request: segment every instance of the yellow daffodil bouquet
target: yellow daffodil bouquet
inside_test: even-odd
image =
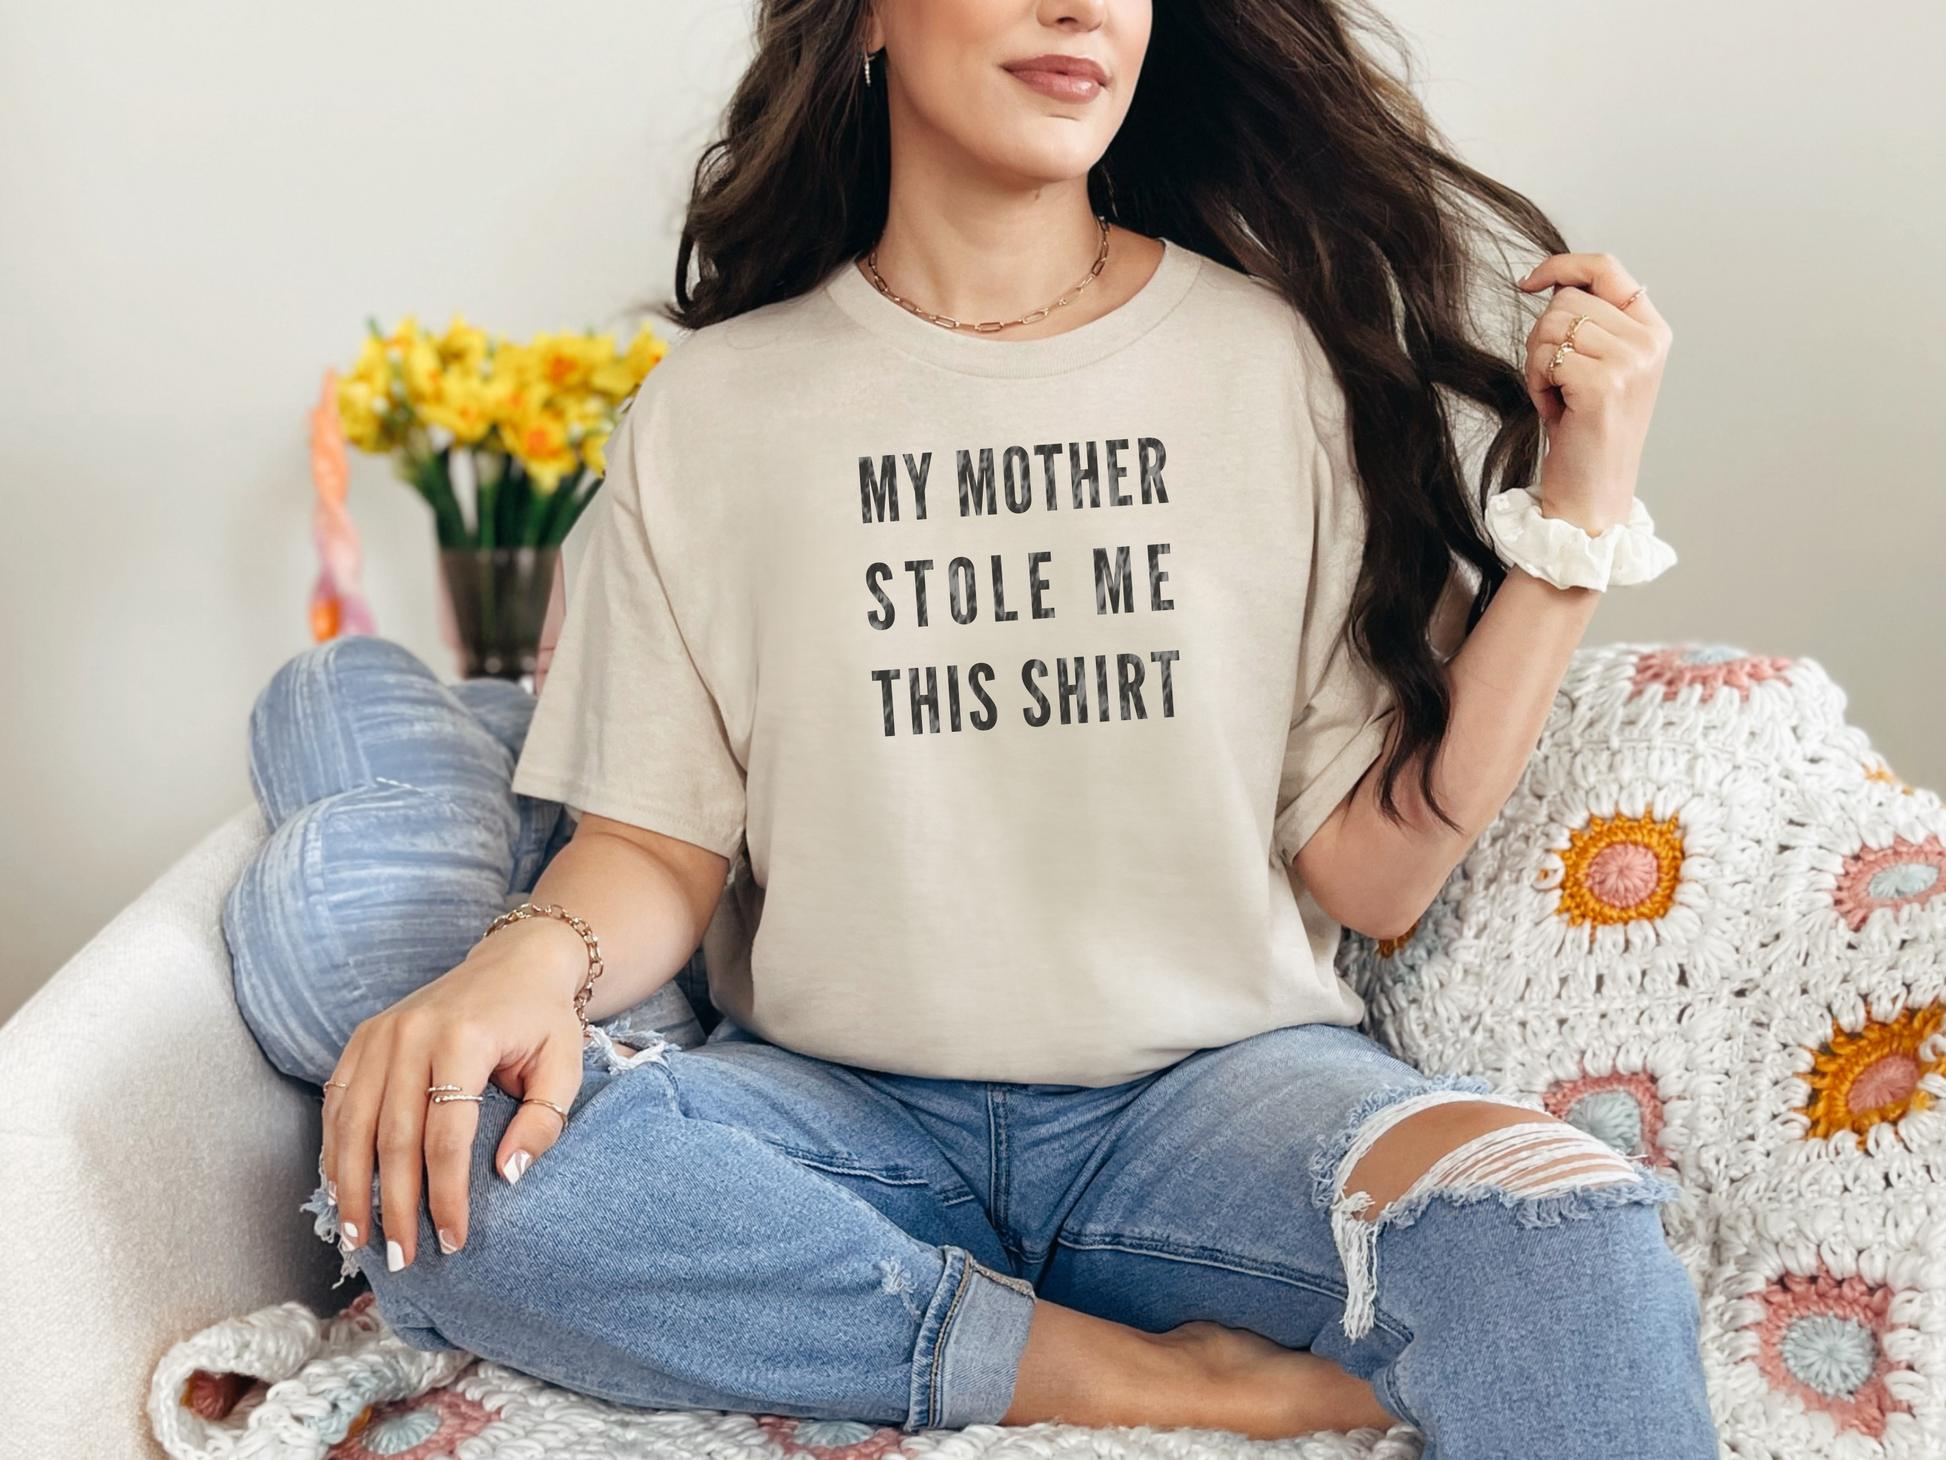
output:
[[[619,409],[670,346],[645,324],[624,349],[612,334],[539,334],[525,345],[490,335],[457,317],[442,335],[426,332],[410,316],[388,334],[374,321],[355,366],[337,385],[337,406],[346,440],[363,451],[393,455],[398,472],[432,507],[440,549],[486,550],[557,545],[598,488],[605,469],[604,451]]]

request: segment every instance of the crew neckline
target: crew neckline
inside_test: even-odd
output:
[[[1133,342],[1161,320],[1179,303],[1200,271],[1202,255],[1159,236],[1164,251],[1152,274],[1131,296],[1109,312],[1059,334],[1026,340],[991,339],[960,333],[930,323],[879,293],[860,271],[855,259],[847,259],[824,286],[825,293],[854,321],[908,353],[958,373],[997,377],[1043,376],[1069,370],[1097,361]]]

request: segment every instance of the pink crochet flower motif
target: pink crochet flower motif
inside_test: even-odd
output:
[[[1584,1077],[1558,1083],[1542,1095],[1544,1108],[1551,1114],[1600,1139],[1624,1155],[1644,1158],[1661,1167],[1672,1164],[1659,1145],[1665,1117],[1655,1080],[1647,1073],[1636,1072]]]
[[[1841,1429],[1859,1432],[1875,1439],[1882,1437],[1888,1414],[1909,1413],[1909,1406],[1887,1390],[1884,1375],[1909,1366],[1884,1355],[1882,1339],[1894,1327],[1888,1315],[1893,1292],[1889,1288],[1871,1285],[1856,1275],[1837,1281],[1821,1264],[1815,1277],[1786,1273],[1761,1292],[1762,1315],[1751,1323],[1759,1339],[1758,1367],[1774,1391],[1795,1397],[1809,1408],[1829,1415]]]
[[[1875,910],[1923,904],[1946,891],[1946,847],[1936,835],[1916,843],[1897,838],[1887,848],[1864,848],[1847,858],[1833,894],[1834,906],[1852,932],[1860,931]]]
[[[899,1453],[904,1439],[903,1431],[893,1426],[877,1426],[852,1420],[804,1419],[760,1414],[757,1418],[762,1432],[788,1456],[803,1456],[818,1460],[877,1460],[886,1455]]]
[[[1664,702],[1674,700],[1681,690],[1692,685],[1701,686],[1701,701],[1710,702],[1719,688],[1735,688],[1746,701],[1754,684],[1781,677],[1793,661],[1775,656],[1751,656],[1729,647],[1688,645],[1657,649],[1641,655],[1636,662],[1630,693],[1638,694],[1659,686]]]
[[[476,1436],[494,1422],[494,1414],[478,1402],[450,1388],[440,1388],[411,1399],[375,1406],[364,1423],[331,1449],[328,1460],[430,1460],[450,1456],[461,1443]]]

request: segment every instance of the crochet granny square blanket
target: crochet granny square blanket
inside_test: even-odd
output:
[[[1381,944],[1348,935],[1339,967],[1366,998],[1368,1032],[1422,1071],[1484,1075],[1500,1092],[1526,1097],[1679,1183],[1683,1198],[1662,1208],[1667,1236],[1701,1294],[1704,1360],[1724,1453],[1740,1460],[1933,1460],[1946,1453],[1946,902],[1946,818],[1937,795],[1903,785],[1844,715],[1844,695],[1815,663],[1699,646],[1612,645],[1577,653],[1522,783],[1410,934]],[[1122,1460],[1411,1460],[1422,1448],[1410,1428],[1267,1442],[1216,1431],[983,1426],[906,1434],[890,1426],[748,1414],[624,1410],[463,1353],[414,1351],[388,1331],[367,1294],[327,1319],[294,1302],[221,1323],[176,1345],[154,1375],[149,1412],[159,1441],[175,1460],[249,1456],[293,1460],[578,1460],[599,1457],[862,1460],[1084,1455]]]

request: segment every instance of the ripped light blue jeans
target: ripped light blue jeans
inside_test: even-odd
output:
[[[1278,1027],[1110,1087],[922,1078],[830,1063],[765,1041],[709,1010],[697,963],[592,1043],[564,1137],[514,1186],[489,1169],[514,1101],[489,1085],[475,1149],[467,1246],[442,1257],[422,1210],[415,1263],[392,1274],[369,1242],[356,1255],[385,1319],[416,1346],[460,1347],[578,1391],[633,1406],[728,1409],[947,1429],[1002,1419],[1037,1301],[1047,1300],[1152,1332],[1209,1319],[1324,1355],[1371,1382],[1384,1407],[1422,1431],[1434,1460],[1704,1460],[1717,1454],[1699,1361],[1697,1297],[1662,1236],[1657,1205],[1674,1191],[1650,1173],[1581,1150],[1582,1178],[1539,1181],[1518,1148],[1455,1153],[1371,1224],[1350,1214],[1343,1177],[1387,1122],[1438,1100],[1485,1091],[1483,1081],[1425,1078],[1357,1031],[1333,1026]],[[355,1025],[459,962],[492,916],[523,896],[572,829],[560,806],[514,795],[508,785],[532,701],[517,687],[485,681],[448,686],[406,650],[383,639],[356,636],[314,646],[287,663],[259,698],[250,723],[251,777],[272,832],[224,906],[240,1008],[271,1061],[294,1077],[321,1084]],[[318,1193],[319,1234],[335,1237],[334,1208]]]

